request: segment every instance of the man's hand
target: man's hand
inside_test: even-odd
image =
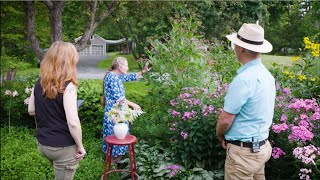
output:
[[[225,149],[227,148],[226,144],[226,140],[224,138],[221,142],[222,147]]]

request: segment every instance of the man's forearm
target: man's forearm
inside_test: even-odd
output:
[[[219,117],[216,127],[216,135],[221,142],[224,138],[224,135],[230,128],[232,124],[235,117],[235,115],[228,113],[224,111],[222,111]]]

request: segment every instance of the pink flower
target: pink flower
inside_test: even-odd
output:
[[[175,104],[174,100],[170,100],[170,103],[173,108]]]
[[[281,123],[283,124],[275,124],[272,126],[272,130],[276,133],[281,133],[279,132],[286,131],[288,129],[288,125],[285,123]]]
[[[178,112],[174,110],[173,110],[171,114],[174,116],[172,117],[176,117],[180,116],[180,112]]]
[[[320,113],[318,112],[316,112],[312,115],[311,120],[320,120]],[[319,109],[320,109],[320,108],[319,107]]]
[[[291,141],[297,141],[297,142],[301,140],[301,141],[306,142],[306,141],[310,141],[312,140],[314,136],[312,132],[309,131],[306,127],[302,126],[293,126],[292,128],[291,126],[291,131],[292,131],[288,138],[290,142]]]
[[[282,91],[284,94],[289,95],[291,94],[291,92],[289,88],[283,88]]]
[[[285,152],[283,151],[278,147],[274,147],[272,150],[272,156],[275,160],[276,159],[280,158],[281,155],[285,155]]]
[[[188,137],[188,133],[183,131],[180,133],[180,134],[184,140]]]
[[[192,112],[184,112],[182,119],[185,121],[185,120],[190,119],[191,119],[196,116],[197,113],[194,111],[190,111]]]
[[[281,120],[280,121],[284,123],[286,122],[287,118],[287,116],[283,114],[281,117]]]

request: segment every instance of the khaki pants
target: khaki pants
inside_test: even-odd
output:
[[[265,167],[265,163],[271,158],[272,148],[268,140],[264,145],[260,147],[260,152],[256,153],[252,153],[250,148],[242,147],[228,143],[227,146],[227,152],[225,164],[225,180],[265,180],[265,173],[264,171]]]
[[[78,162],[75,157],[76,151],[76,145],[65,147],[53,147],[41,145],[38,141],[37,143],[39,152],[49,160],[51,164],[54,168],[55,180],[72,180],[75,174],[76,170],[78,166]]]

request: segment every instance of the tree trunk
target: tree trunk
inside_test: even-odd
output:
[[[62,35],[62,15],[64,8],[65,1],[44,1],[44,4],[48,7],[50,15],[50,20],[51,38],[51,42],[60,41],[62,41],[63,40]]]
[[[78,52],[85,48],[88,41],[94,30],[106,17],[110,15],[119,4],[118,0],[113,0],[109,6],[107,2],[101,2],[107,6],[105,10],[101,14],[98,18],[97,15],[97,7],[98,1],[94,0],[89,2],[90,3],[89,8],[89,13],[90,15],[87,22],[86,27],[80,40],[74,44]],[[63,41],[62,26],[62,15],[64,8],[65,1],[44,0],[43,2],[49,10],[50,16],[51,42],[59,41]],[[26,1],[27,29],[27,37],[32,49],[40,62],[42,59],[44,54],[44,50],[40,48],[38,40],[36,36],[35,27],[35,14],[34,1]]]
[[[27,38],[31,46],[31,47],[35,54],[38,59],[39,63],[42,59],[44,54],[44,51],[40,48],[38,40],[36,37],[35,28],[35,17],[34,2],[32,1],[26,1],[26,6],[27,24]]]

